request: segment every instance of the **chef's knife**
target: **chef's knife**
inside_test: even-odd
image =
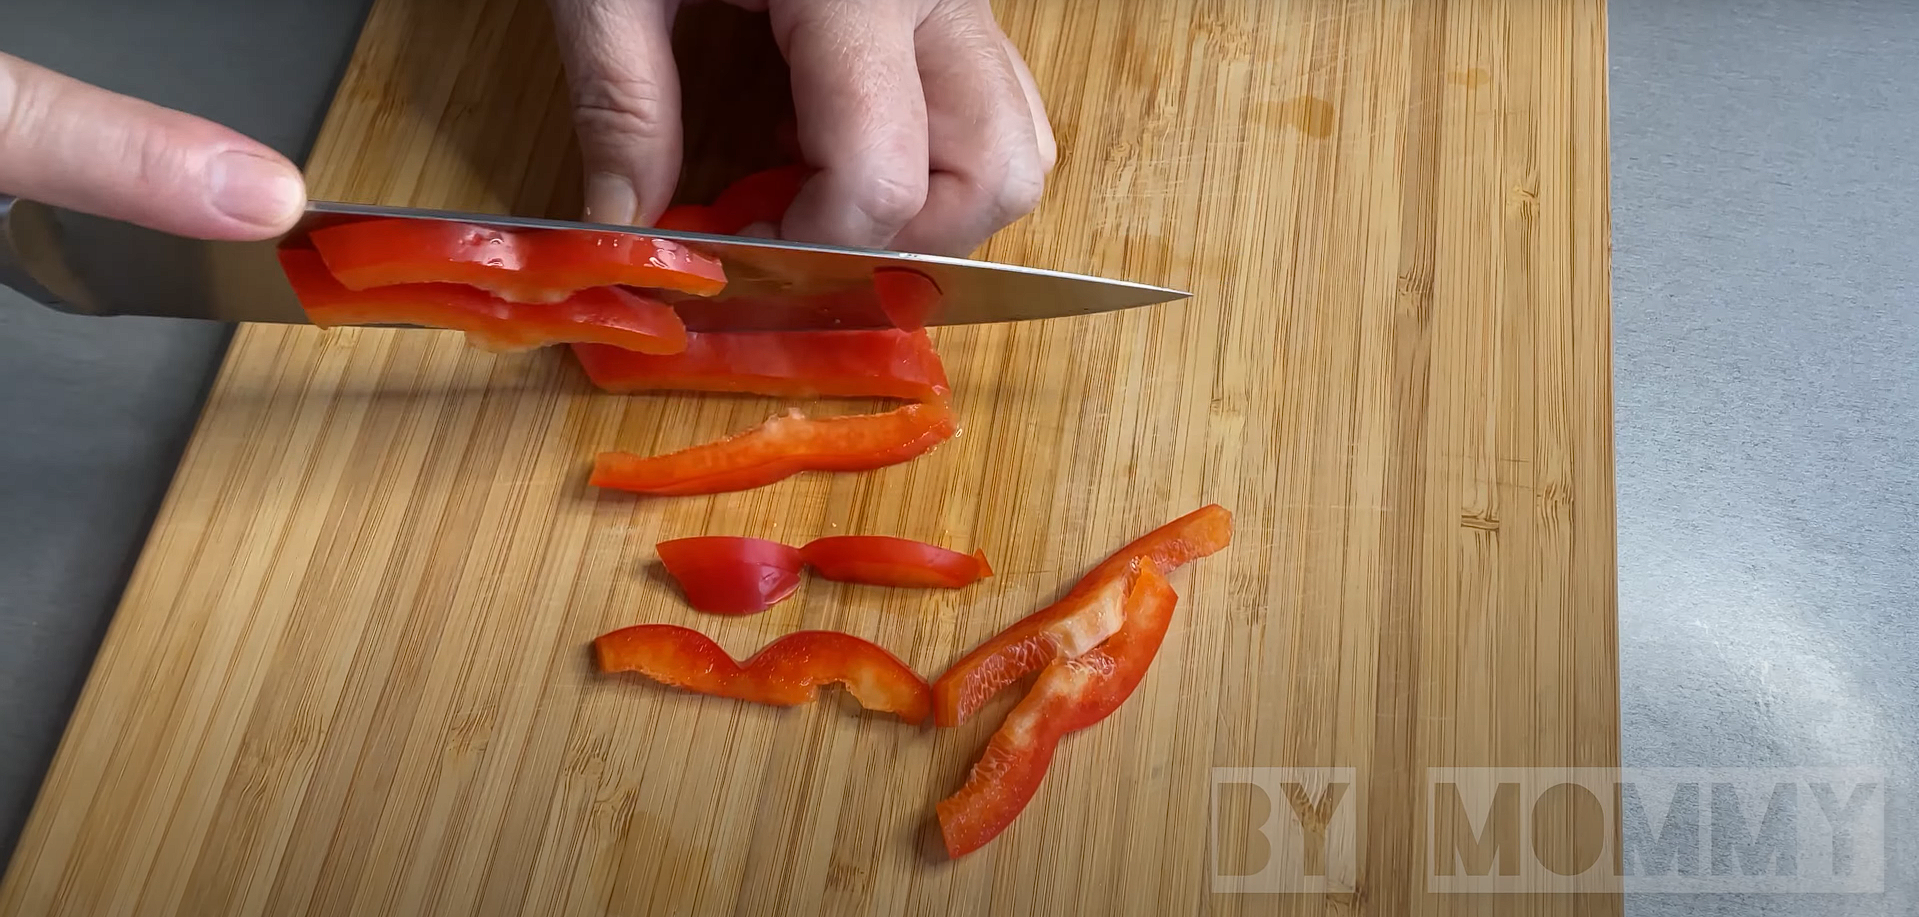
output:
[[[910,271],[932,282],[938,301],[925,324],[944,325],[1018,321],[1119,310],[1185,298],[1188,294],[1155,286],[1016,266],[945,257],[620,226],[314,201],[297,227],[282,238],[258,242],[216,242],[187,239],[120,222],[0,195],[0,282],[50,307],[89,315],[147,315],[238,322],[307,323],[307,318],[276,257],[277,246],[320,227],[347,220],[386,218],[448,221],[497,229],[627,233],[676,241],[720,259],[729,281],[718,297],[668,296],[691,330],[796,330],[890,326],[873,290],[874,271]]]

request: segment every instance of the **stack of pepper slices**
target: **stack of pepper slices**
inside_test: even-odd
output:
[[[782,397],[880,397],[909,402],[888,413],[812,420],[794,411],[716,442],[654,457],[612,452],[597,455],[590,481],[595,486],[655,495],[711,494],[764,486],[803,471],[861,471],[909,461],[954,435],[946,373],[923,327],[927,296],[917,285],[875,277],[875,286],[893,329],[789,332],[688,332],[675,309],[643,290],[711,297],[727,284],[720,262],[675,241],[593,231],[509,231],[411,220],[366,220],[321,228],[281,251],[281,263],[315,325],[402,324],[463,330],[473,345],[498,352],[567,344],[596,387],[615,393],[670,390],[751,393]],[[1008,715],[959,790],[935,807],[946,847],[955,858],[981,847],[1009,826],[1037,790],[1061,736],[1098,723],[1122,704],[1142,679],[1167,631],[1176,599],[1166,574],[1231,542],[1231,515],[1211,504],[1137,539],[1097,566],[1060,598],[975,648],[930,684],[886,649],[842,632],[808,631],[783,636],[741,663],[697,630],[662,623],[623,628],[594,640],[596,665],[604,672],[632,672],[690,691],[781,707],[810,702],[819,685],[839,683],[863,706],[915,723],[960,726],[997,693],[1037,671],[1025,697]],[[796,547],[752,538],[702,537],[661,542],[658,554],[695,608],[714,614],[755,614],[792,594],[806,568],[827,579],[908,588],[961,588],[993,574],[986,557],[896,538],[847,535]],[[757,222],[777,222],[809,173],[801,167],[782,167],[742,178],[710,205],[674,207],[657,224],[660,228],[732,235]]]

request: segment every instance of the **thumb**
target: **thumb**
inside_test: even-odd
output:
[[[584,191],[586,218],[594,222],[651,225],[669,205],[677,185],[682,154],[680,89],[671,46],[671,30],[678,0],[549,0],[569,82],[586,177]]]
[[[292,228],[306,204],[305,186],[297,167],[269,148],[210,121],[91,86],[0,53],[0,192],[185,236],[219,239],[266,239]]]

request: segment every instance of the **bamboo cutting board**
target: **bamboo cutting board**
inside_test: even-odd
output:
[[[244,327],[234,343],[0,891],[0,914],[728,913],[1614,913],[1617,895],[1465,896],[1435,892],[1426,866],[1439,825],[1427,816],[1429,768],[1617,765],[1604,14],[1602,0],[1126,0],[1006,3],[998,10],[1034,67],[1058,129],[1062,159],[1040,212],[992,241],[984,257],[1190,288],[1191,301],[1127,314],[938,332],[966,432],[924,459],[872,474],[804,477],[746,494],[653,501],[591,491],[582,479],[596,449],[667,450],[752,425],[777,406],[758,398],[602,396],[559,354],[488,356],[436,332]],[[1011,695],[959,730],[911,729],[837,697],[783,711],[593,676],[585,647],[599,632],[648,620],[696,625],[740,657],[797,628],[837,628],[880,642],[929,677],[1137,534],[1212,500],[1236,512],[1236,544],[1174,576],[1182,606],[1150,675],[1119,714],[1065,742],[1037,799],[1005,836],[957,864],[937,854],[931,806],[958,786]],[[310,162],[316,197],[571,216],[579,177],[550,25],[536,0],[379,0]],[[892,591],[809,581],[796,598],[758,617],[720,619],[692,614],[649,566],[657,540],[706,532],[803,539],[845,532],[897,534],[988,551],[1000,575],[961,593]],[[695,117],[686,190],[697,198],[751,166],[782,86],[751,16],[692,7],[681,38],[744,51],[687,56]],[[1317,866],[1257,831],[1282,800],[1230,784],[1214,817],[1214,767],[1350,768],[1349,824],[1328,816]],[[1576,807],[1533,810],[1533,847],[1574,849],[1610,827]],[[1311,894],[1225,894],[1212,881],[1275,863],[1325,885]]]

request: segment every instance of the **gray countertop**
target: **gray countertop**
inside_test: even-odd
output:
[[[1615,354],[1623,748],[1627,766],[1708,767],[1861,766],[1888,776],[1886,893],[1866,896],[1631,896],[1627,913],[1912,913],[1919,904],[1919,821],[1903,791],[1919,765],[1919,341],[1919,4],[1896,0],[1613,1],[1611,5]],[[86,320],[0,302],[0,711],[0,862],[8,855],[226,339],[217,328],[130,319]],[[0,4],[0,48],[120,90],[209,116],[303,158],[367,2],[256,0],[251,5],[175,0],[146,5],[70,0],[65,4]]]

